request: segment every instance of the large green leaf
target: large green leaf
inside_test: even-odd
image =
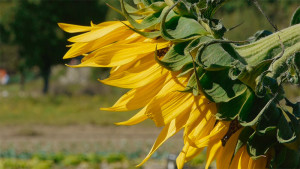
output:
[[[244,93],[247,89],[247,86],[237,80],[234,81],[229,78],[228,74],[228,70],[223,70],[225,71],[207,71],[200,80],[200,83],[203,91],[209,100],[210,100],[216,103],[225,102],[227,102],[239,96]]]
[[[278,142],[277,141],[275,134],[276,130],[275,129],[267,132],[263,135],[261,135],[256,132],[253,133],[249,138],[247,142],[247,149],[250,156],[254,159],[256,159],[265,155],[271,147],[273,145]]]
[[[218,104],[217,105],[217,109],[218,111],[216,115],[216,118],[220,120],[232,120],[240,113],[246,111],[250,113],[250,111],[252,107],[255,96],[255,94],[249,89],[247,89],[243,94],[233,99],[228,102],[222,102]]]

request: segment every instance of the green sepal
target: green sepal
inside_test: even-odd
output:
[[[189,92],[194,93],[192,94],[196,96],[198,95],[203,92],[198,91],[202,89],[198,89],[197,81],[195,73],[195,71],[191,76],[186,87],[182,92]],[[205,74],[206,71],[200,67],[197,68],[197,73],[199,78],[199,82],[202,79]]]
[[[190,17],[194,16],[191,14],[191,9],[192,5],[191,3],[186,1],[187,0],[181,0],[183,1],[179,2],[173,10],[177,13],[182,16],[186,16]]]
[[[295,53],[294,56],[294,61],[295,65],[299,71],[300,69],[300,51],[299,51]]]
[[[220,20],[216,19],[211,19],[209,23],[209,25],[211,29],[211,31],[212,31],[215,38],[220,39],[218,38],[223,38],[224,35],[227,31],[226,27],[223,24]]]
[[[259,39],[263,38],[272,34],[272,32],[267,30],[262,30],[258,31],[252,36],[247,39],[248,42],[252,43],[259,40]]]
[[[206,8],[201,10],[201,12],[203,16],[204,17],[208,19],[211,19],[212,17],[215,13],[227,0],[206,0],[207,6]],[[202,1],[204,0],[199,0]]]
[[[274,152],[275,150],[274,156],[271,161],[270,163],[270,167],[271,169],[275,169],[281,166],[284,162],[286,160],[287,148],[282,145],[278,145],[274,147]]]
[[[234,155],[235,155],[242,146],[246,145],[247,141],[249,138],[255,131],[252,127],[245,127],[241,132],[239,136],[238,141],[235,148]]]
[[[188,63],[184,65],[181,71],[181,73],[177,75],[177,77],[181,77],[186,75],[190,73],[194,70],[193,67],[193,62],[188,62]]]
[[[272,99],[262,98],[257,98],[257,96],[253,104],[252,110],[248,112],[246,111],[242,112],[238,115],[238,119],[241,125],[244,126],[252,126],[256,124],[261,117],[270,107],[274,106],[273,102],[276,97],[270,98]],[[268,102],[265,101],[268,100]]]
[[[300,102],[295,103],[295,104],[291,102],[287,99],[285,97],[286,105],[292,108],[293,110],[293,112],[292,112],[294,116],[297,116],[295,117],[300,118]]]
[[[197,35],[200,36],[208,34],[208,33],[202,25],[195,20],[190,18],[182,17],[174,17],[167,22],[167,17],[178,3],[177,1],[174,5],[167,10],[162,19],[160,30],[161,30],[161,34],[164,39],[169,41],[180,42],[187,41],[193,39],[195,39],[195,35],[197,38]]]
[[[231,68],[233,63],[238,60],[239,60],[239,56],[234,51],[230,44],[222,44],[216,43],[218,44],[213,44],[206,47],[206,45],[202,45],[199,49],[197,53],[196,58],[197,63],[201,65],[204,69],[211,71],[215,71],[222,70],[227,68]],[[206,43],[213,40],[207,37],[202,37],[203,41],[202,43],[206,41]]]
[[[206,96],[209,100],[214,102],[217,103],[223,102],[227,102],[239,96],[244,93],[247,89],[247,86],[242,83],[239,81],[233,81],[229,78],[228,74],[228,70],[224,70],[222,71],[207,71],[200,80],[200,83],[203,91]]]
[[[292,17],[290,25],[292,26],[293,25],[299,24],[300,22],[300,7],[298,7],[294,13]]]
[[[163,2],[163,0],[138,0],[141,2],[146,6],[149,6],[153,4],[154,3],[159,2]]]
[[[237,64],[235,66],[234,63],[232,68],[231,68],[229,76],[233,79],[238,79],[249,86],[252,90],[255,90],[256,87],[258,82],[256,81],[257,79],[261,74],[262,73],[267,70],[272,61],[273,60],[269,59],[261,62],[254,66],[246,65],[240,63],[242,62],[237,62]]]
[[[164,24],[162,22],[161,27],[161,33],[164,39],[172,41],[179,41],[177,42],[183,41],[187,41],[191,39],[194,39],[194,36],[207,34],[207,32],[196,20],[184,17],[177,17],[175,18],[174,18]]]
[[[272,130],[276,128],[281,115],[280,109],[276,107],[276,105],[275,104],[271,104],[269,108],[266,111],[263,116],[259,119],[257,123],[256,130],[259,134],[264,134],[270,130]]]
[[[152,39],[160,36],[160,31],[149,32],[145,32],[137,30],[138,29],[133,28],[121,21],[124,25],[133,31],[145,37],[150,38]]]
[[[287,70],[286,74],[288,81],[289,82],[293,84],[300,84],[300,68],[299,70],[300,66],[300,52],[296,52],[294,55],[287,59],[286,63],[288,66],[288,72]]]
[[[191,56],[187,55],[185,55],[184,50],[189,43],[190,42],[182,42],[184,43],[180,43],[173,45],[161,60],[157,58],[156,61],[161,65],[167,69],[171,71],[178,71],[182,69],[184,65],[192,61],[192,60]]]
[[[125,6],[125,8],[128,14],[134,18],[132,19],[143,18],[148,18],[148,22],[152,22],[156,20],[158,14],[162,12],[163,9],[167,6],[166,3],[162,2],[157,2],[152,4],[148,7],[140,9],[137,9],[124,2]],[[145,15],[149,15],[149,17],[145,17]],[[147,21],[143,21],[144,23],[147,22]],[[124,15],[123,12],[122,15]],[[155,15],[152,15],[153,14]]]
[[[219,120],[231,120],[235,119],[238,114],[245,111],[249,112],[251,110],[255,96],[255,94],[249,89],[247,89],[244,93],[237,97],[233,99],[228,102],[222,102],[217,104],[217,108],[218,112],[216,114],[216,118]]]
[[[297,151],[286,148],[286,151],[284,161],[278,166],[277,166],[278,168],[287,169],[299,169],[300,165],[300,151]]]
[[[211,71],[215,71],[222,70],[228,68],[232,68],[234,64],[238,62],[242,65],[246,64],[245,60],[242,58],[226,40],[216,40],[209,36],[203,36],[199,38],[192,41],[190,45],[189,44],[188,49],[194,51],[197,49],[196,53],[196,57],[195,59],[197,63],[205,69]]]
[[[261,135],[256,132],[253,133],[249,138],[247,142],[247,150],[251,158],[252,157],[254,159],[265,156],[265,155],[272,146],[277,143],[277,140],[275,135],[276,131],[275,129],[274,129],[267,132],[263,135]]]
[[[163,8],[163,9],[156,12],[144,18],[142,22],[140,23],[136,22],[136,20],[130,16],[130,13],[128,13],[124,0],[121,0],[121,8],[124,16],[132,26],[136,29],[144,29],[149,28],[161,22],[162,17],[164,14],[168,9],[168,7]]]
[[[299,127],[297,119],[292,115],[288,112],[285,112],[287,111],[280,109],[282,110],[282,114],[277,125],[277,139],[279,142],[280,143],[290,143],[295,141],[297,137],[296,136],[296,131]]]

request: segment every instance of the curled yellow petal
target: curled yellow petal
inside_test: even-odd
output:
[[[136,166],[138,167],[144,164],[158,148],[168,139],[174,135],[182,129],[186,123],[188,119],[188,116],[184,115],[180,115],[175,119],[170,122],[170,123],[165,126],[157,138],[154,144],[149,153],[142,162],[138,165]]]
[[[139,111],[139,112],[128,120],[123,122],[116,123],[116,125],[134,125],[139,123],[142,122],[147,119],[147,116],[145,115],[146,107],[143,108],[143,109]]]

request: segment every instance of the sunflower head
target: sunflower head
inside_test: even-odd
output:
[[[84,55],[82,63],[73,67],[91,66],[96,67],[112,67],[110,78],[101,81],[105,84],[132,89],[122,97],[111,107],[102,109],[113,111],[125,111],[137,109],[141,109],[137,114],[127,121],[117,124],[124,125],[131,125],[139,123],[148,118],[153,120],[156,125],[164,127],[148,155],[141,164],[145,162],[162,143],[182,129],[184,130],[184,146],[177,159],[178,168],[182,168],[185,162],[189,161],[207,147],[207,169],[212,161],[216,158],[218,169],[237,168],[297,168],[300,164],[300,103],[291,102],[285,95],[284,83],[299,84],[300,71],[300,24],[293,20],[293,26],[277,32],[260,31],[246,41],[232,41],[224,38],[224,34],[230,30],[224,27],[220,20],[213,17],[215,13],[227,0],[134,0],[135,7],[121,0],[121,10],[113,8],[124,16],[127,21],[115,22],[108,22],[97,25],[92,23],[89,27],[65,24],[60,24],[61,28],[71,33],[78,32],[86,32],[69,39],[73,43],[65,58],[69,58]],[[296,17],[299,12],[294,12]]]

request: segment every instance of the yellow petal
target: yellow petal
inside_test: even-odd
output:
[[[247,169],[248,167],[249,162],[249,158],[250,158],[247,152],[247,150],[245,146],[241,149],[243,149],[242,154],[241,153],[238,165],[238,169]]]
[[[244,150],[243,148],[240,148],[233,158],[232,163],[231,161],[230,168],[228,169],[238,169],[239,161],[242,154]]]
[[[174,135],[183,128],[186,123],[188,119],[188,116],[184,115],[181,115],[179,116],[164,127],[160,134],[157,138],[154,144],[149,153],[143,161],[138,165],[136,166],[138,167],[144,164],[151,156],[166,140]]]
[[[90,31],[96,28],[101,28],[114,24],[119,23],[119,21],[110,21],[108,22],[104,22],[97,25],[96,25],[91,22],[91,26],[84,26],[71,24],[63,23],[58,23],[59,27],[66,32],[70,33],[74,33],[85,32]]]
[[[157,126],[164,126],[179,115],[183,115],[191,112],[193,103],[193,98],[192,94],[188,93],[178,92],[174,91],[176,92],[171,92],[166,95],[163,97],[154,98],[154,99],[149,105],[146,114],[149,118],[153,120]]]
[[[203,150],[203,148],[197,148],[190,146],[186,155],[185,162],[186,160],[186,162],[191,160],[201,153]]]
[[[80,64],[73,67],[84,67],[96,64],[99,65],[96,67],[112,67],[122,65],[139,59],[148,55],[150,55],[146,57],[151,57],[152,61],[153,60],[155,48],[157,47],[159,49],[166,48],[169,44],[169,42],[153,43],[138,42],[130,44],[111,45],[96,51],[95,51],[88,55],[88,59],[83,59],[83,62]]]
[[[120,22],[116,22],[116,23],[102,27],[93,31],[92,31],[75,36],[69,39],[67,39],[71,42],[87,42],[95,40],[102,37],[102,36],[106,35],[110,33],[116,29],[122,27],[124,27],[125,30],[127,28]]]
[[[253,160],[255,159],[250,158],[249,161],[248,169],[266,169],[267,167],[266,168],[267,164],[267,158],[265,157],[260,157],[260,158]]]
[[[220,141],[215,141],[217,142],[213,142],[208,145],[207,152],[206,164],[205,169],[208,169],[210,165],[217,155],[221,149],[222,147],[222,142]]]
[[[100,81],[103,83],[108,85],[115,86],[122,88],[138,88],[144,86],[165,75],[165,74],[169,72],[156,63],[152,63],[153,64],[149,63],[144,65],[146,67],[132,68],[119,74],[112,74],[108,79],[102,80]]]
[[[139,123],[147,119],[148,118],[145,114],[146,108],[145,106],[143,109],[138,112],[138,113],[128,120],[123,122],[116,123],[116,125],[134,125]]]
[[[58,23],[58,26],[63,30],[66,32],[71,33],[86,32],[92,30],[92,27],[88,26],[83,26],[70,24],[62,23]]]
[[[178,169],[182,169],[185,163],[185,160],[187,152],[190,146],[188,142],[185,144],[184,145],[184,146],[182,150],[176,160],[177,167]]]
[[[189,141],[192,143],[196,142],[196,140],[199,140],[205,137],[210,134],[211,131],[214,127],[216,120],[214,116],[209,112],[207,112],[200,122],[199,122],[197,126],[195,126],[194,130],[187,135]]]
[[[167,78],[167,74],[165,74],[152,82],[142,87],[133,89],[128,92],[121,97],[112,107],[108,108],[103,108],[100,110],[115,111],[128,111],[138,109],[147,105],[155,96],[161,90],[165,83],[167,83],[170,79]]]
[[[240,129],[232,135],[226,143],[227,144],[223,147],[218,155],[216,162],[217,162],[217,168],[220,169],[228,169],[234,152],[239,135],[241,131],[241,129]]]
[[[225,122],[221,121],[217,123],[217,124],[210,133],[209,135],[202,138],[198,140],[195,140],[194,143],[196,147],[201,148],[208,146],[210,142],[215,142],[213,141],[219,140],[223,138],[227,132],[229,127],[229,122]]]
[[[120,28],[113,32],[111,33],[115,35],[113,35],[109,34],[101,38],[94,41],[88,42],[87,43],[88,45],[92,44],[96,44],[94,46],[90,46],[92,47],[91,50],[87,51],[91,54],[89,54],[82,59],[82,62],[84,62],[92,58],[97,60],[96,56],[97,57],[99,57],[99,52],[104,52],[104,49],[109,51],[109,49],[118,48],[122,45],[129,45],[133,44],[140,43],[144,42],[146,38],[136,33],[132,32],[129,31],[131,30],[125,30]],[[113,50],[111,54],[113,54],[115,53]],[[155,42],[151,42],[154,43],[159,42],[157,41]]]
[[[102,37],[96,40],[89,42],[79,42],[72,44],[70,49],[68,51],[64,56],[63,58],[66,59],[71,58],[85,54],[101,48],[105,46],[113,43],[117,41],[122,41],[132,35],[132,34],[133,33],[126,29],[117,29],[111,34],[105,35]],[[136,37],[136,39],[139,39],[141,37]],[[129,42],[131,41],[126,41],[126,43]],[[135,39],[130,39],[133,40]]]

